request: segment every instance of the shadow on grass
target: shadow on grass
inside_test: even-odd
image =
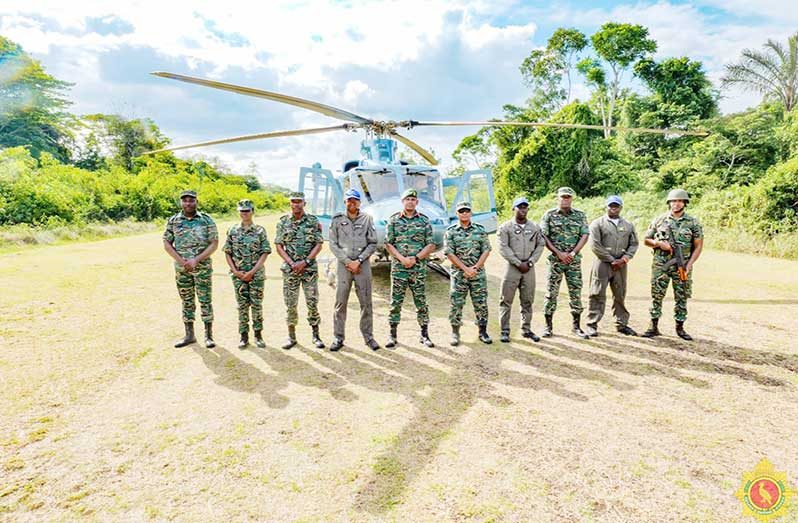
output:
[[[588,341],[556,337],[539,343],[517,339],[515,344],[465,344],[453,349],[446,346],[433,348],[401,344],[397,350],[346,350],[336,353],[298,346],[295,350],[313,360],[314,366],[278,349],[253,350],[275,373],[267,374],[220,347],[214,351],[196,350],[207,366],[217,374],[217,382],[234,390],[259,393],[267,404],[275,408],[285,407],[289,400],[281,391],[293,383],[325,390],[341,401],[351,401],[357,398],[345,385],[352,384],[374,391],[402,395],[414,405],[414,414],[387,448],[372,460],[370,472],[355,495],[354,508],[373,515],[382,514],[401,502],[406,488],[433,458],[440,444],[480,399],[500,407],[512,404],[512,400],[499,394],[496,385],[548,392],[566,400],[584,402],[591,398],[566,388],[571,380],[585,380],[623,391],[631,391],[634,386],[618,378],[614,373],[668,378],[690,386],[705,389],[712,385],[709,381],[687,375],[684,371],[726,374],[767,386],[785,386],[784,382],[729,363],[777,366],[798,372],[798,357],[768,354],[710,341],[682,343],[666,339],[646,340],[603,334]],[[431,273],[426,284],[432,322],[448,324],[448,280]],[[390,291],[389,267],[385,264],[374,266],[374,308],[387,305]],[[410,293],[405,298],[404,322],[416,323]],[[499,278],[489,277],[490,303],[495,304]],[[532,369],[532,373],[511,369],[506,364]],[[715,361],[708,361],[686,356],[687,352]],[[493,312],[491,327],[496,333],[497,319]],[[474,327],[466,322],[464,332]],[[629,356],[646,361],[631,361]]]

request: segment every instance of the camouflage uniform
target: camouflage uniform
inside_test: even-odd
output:
[[[202,253],[213,241],[218,239],[218,232],[215,222],[208,214],[198,211],[193,218],[189,218],[181,211],[168,219],[163,239],[172,245],[177,253],[185,259],[191,259]],[[200,304],[202,321],[206,323],[213,321],[212,297],[212,262],[210,256],[197,264],[195,271],[188,272],[175,261],[175,278],[178,291],[182,301],[182,314],[184,323],[194,322],[196,306],[194,298],[195,293]]]
[[[561,282],[564,275],[568,287],[570,308],[573,314],[581,314],[583,308],[581,298],[582,281],[581,264],[581,253],[576,255],[571,264],[563,264],[552,252],[548,257],[547,290],[544,301],[544,315],[553,315],[556,309],[558,295]],[[554,245],[560,252],[571,252],[575,248],[581,237],[589,232],[585,214],[577,209],[573,209],[568,213],[564,213],[558,207],[545,212],[541,221],[540,228],[542,232]]]
[[[235,224],[228,232],[223,251],[231,256],[237,269],[244,272],[248,272],[255,266],[262,255],[271,253],[271,248],[266,231],[262,226],[255,224],[248,226],[241,224]],[[248,282],[243,281],[231,273],[232,280],[238,305],[239,333],[247,333],[249,328],[250,307],[252,311],[252,318],[253,330],[258,331],[263,330],[263,312],[262,307],[265,278],[265,271],[262,266],[255,274],[252,280]]]
[[[403,266],[397,259],[393,258],[391,264],[391,303],[389,315],[389,323],[396,324],[400,322],[402,305],[407,287],[411,291],[417,311],[417,320],[420,326],[426,326],[429,322],[429,315],[425,292],[425,287],[427,271],[427,260],[418,260],[414,266],[408,269]],[[412,216],[406,216],[403,211],[392,215],[389,220],[387,227],[385,242],[392,245],[404,256],[414,256],[427,245],[433,243],[433,232],[429,219],[424,215],[417,212]]]
[[[650,312],[651,319],[659,319],[662,314],[662,302],[666,294],[670,282],[672,281],[675,303],[674,312],[676,321],[685,321],[687,316],[687,299],[691,297],[692,273],[688,273],[688,279],[685,283],[679,279],[677,266],[673,264],[665,270],[664,266],[671,259],[672,254],[655,248],[652,263],[651,289],[652,301]],[[647,230],[645,238],[671,242],[671,232],[676,243],[681,246],[685,261],[689,261],[693,248],[693,240],[703,239],[703,229],[698,220],[694,217],[684,213],[681,218],[676,218],[669,212],[656,218]]]
[[[298,275],[292,273],[290,266],[284,262],[281,267],[283,274],[283,292],[284,300],[287,310],[287,325],[291,327],[296,326],[298,319],[297,308],[300,284],[303,288],[308,312],[308,321],[311,326],[318,326],[320,322],[318,307],[318,266],[316,260],[310,260],[303,273]],[[277,225],[274,243],[282,246],[290,258],[296,262],[307,259],[311,251],[317,243],[323,242],[322,228],[316,216],[305,213],[300,219],[295,220],[291,214],[282,216]]]
[[[470,292],[477,325],[486,325],[488,320],[487,291],[487,279],[484,267],[480,268],[474,278],[468,279],[456,265],[452,264],[452,274],[450,282],[450,296],[451,306],[449,318],[451,326],[462,326],[462,310]],[[468,227],[462,227],[460,223],[455,223],[447,228],[444,239],[444,254],[456,256],[460,261],[468,267],[473,267],[484,253],[491,250],[490,242],[483,226],[472,222]]]

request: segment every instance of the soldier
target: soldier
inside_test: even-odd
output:
[[[225,253],[235,291],[238,309],[240,341],[238,347],[243,350],[248,344],[250,307],[252,311],[252,323],[256,346],[262,349],[266,346],[262,338],[263,320],[263,312],[262,307],[265,278],[264,264],[271,250],[267,234],[263,227],[253,223],[254,205],[249,199],[239,200],[237,207],[242,222],[235,225],[228,230],[226,241],[223,249]]]
[[[623,206],[623,201],[618,195],[612,195],[606,201],[607,214],[595,220],[590,225],[590,246],[596,257],[591,269],[588,316],[586,333],[590,336],[598,336],[597,326],[604,313],[606,302],[606,289],[609,284],[613,295],[613,304],[612,308],[617,331],[625,335],[636,336],[636,332],[628,326],[629,313],[625,306],[625,298],[627,286],[627,265],[638,249],[638,241],[634,225],[620,216]]]
[[[546,326],[542,334],[543,337],[551,337],[553,333],[553,317],[556,307],[560,284],[564,275],[569,294],[569,303],[573,319],[572,331],[576,336],[585,339],[589,338],[580,328],[580,318],[583,308],[580,295],[582,287],[581,258],[580,251],[587,241],[589,232],[585,214],[581,211],[572,208],[572,199],[575,193],[570,187],[560,187],[557,192],[558,200],[558,207],[547,211],[543,216],[540,227],[545,239],[547,248],[551,251],[548,260],[547,290],[544,303],[544,311]]]
[[[385,247],[393,258],[391,264],[391,304],[389,316],[390,334],[386,347],[391,348],[395,347],[397,342],[397,328],[400,321],[402,305],[407,288],[411,291],[417,311],[417,320],[421,329],[420,342],[429,347],[435,347],[428,334],[429,316],[425,292],[427,269],[427,258],[435,249],[431,224],[426,216],[416,211],[418,202],[416,189],[406,189],[402,195],[403,211],[393,214],[388,221],[385,243]]]
[[[452,273],[450,283],[450,296],[451,306],[449,318],[452,329],[451,345],[456,346],[460,344],[460,328],[462,324],[462,310],[470,292],[479,331],[479,340],[486,344],[491,344],[492,340],[487,332],[488,315],[487,296],[487,279],[484,266],[492,248],[483,225],[472,223],[471,203],[467,202],[460,202],[455,206],[459,221],[447,228],[444,239],[444,252],[452,264]]]
[[[218,233],[216,225],[208,214],[197,211],[197,196],[194,190],[184,190],[180,195],[182,210],[168,219],[163,238],[164,249],[175,261],[175,280],[182,303],[182,314],[185,330],[184,338],[175,343],[174,347],[183,347],[195,342],[194,323],[196,306],[194,297],[196,293],[201,308],[201,315],[205,328],[205,344],[207,348],[215,347],[212,332],[213,313],[212,304],[212,261],[210,257],[218,245]]]
[[[545,240],[538,225],[526,219],[530,202],[524,197],[518,197],[513,202],[514,218],[501,225],[498,232],[499,253],[507,262],[501,286],[502,292],[500,304],[501,342],[510,342],[510,326],[511,308],[517,291],[519,295],[521,308],[522,336],[537,342],[541,340],[531,329],[532,309],[535,287],[535,277],[534,264],[539,260],[545,246]]]
[[[303,288],[308,312],[308,321],[312,329],[312,340],[317,348],[324,348],[324,344],[319,336],[320,317],[318,310],[318,267],[315,259],[322,247],[323,241],[321,224],[315,216],[305,213],[305,198],[303,192],[293,192],[289,194],[291,213],[281,217],[278,223],[274,242],[278,253],[284,260],[281,269],[283,273],[283,294],[287,312],[288,338],[281,348],[289,349],[296,344],[296,326],[298,319],[297,309],[300,284]]]
[[[353,281],[361,310],[360,329],[366,345],[373,350],[381,348],[373,336],[372,276],[369,257],[376,251],[377,241],[376,232],[371,215],[360,212],[361,196],[357,190],[351,189],[345,193],[346,211],[333,216],[329,233],[329,246],[338,261],[334,323],[334,339],[330,347],[330,351],[338,351],[343,347],[345,336],[345,326],[349,297]]]
[[[652,265],[651,287],[652,303],[650,310],[651,322],[643,337],[651,338],[661,334],[658,328],[658,321],[662,314],[662,303],[671,280],[673,285],[675,304],[674,310],[677,336],[689,342],[693,338],[683,329],[687,314],[687,299],[691,297],[692,277],[691,269],[701,254],[703,247],[703,229],[698,220],[684,211],[690,199],[688,193],[682,189],[674,189],[669,192],[666,200],[670,210],[653,221],[645,234],[645,244],[654,250]],[[685,265],[684,269],[685,275],[684,282],[680,277],[679,268],[674,262],[677,246],[681,248]]]

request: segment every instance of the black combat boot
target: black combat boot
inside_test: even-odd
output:
[[[572,330],[573,334],[579,338],[584,339],[589,339],[590,337],[583,331],[580,326],[580,314],[572,313],[573,321],[573,325]]]
[[[661,334],[658,328],[658,318],[652,318],[649,326],[645,332],[641,336],[645,338],[652,338],[661,335]]]
[[[506,343],[510,342],[510,335],[509,331],[502,331],[500,337],[500,341],[504,343]]]
[[[248,332],[242,332],[244,333],[240,333],[240,340],[238,346],[239,349],[244,349],[248,344]]]
[[[296,336],[296,326],[288,326],[288,337],[281,347],[286,350],[290,349],[297,343]]]
[[[535,342],[539,342],[540,341],[540,337],[536,335],[533,331],[526,329],[525,328],[522,332],[522,337],[529,339],[531,339]]]
[[[340,350],[344,345],[344,340],[340,338],[336,337],[335,336],[329,350],[335,352]]]
[[[590,337],[594,337],[598,336],[597,324],[595,323],[587,323],[586,325],[586,329],[585,333]]]
[[[490,336],[488,335],[487,330],[487,325],[485,324],[480,324],[479,327],[479,340],[484,343],[487,344],[492,344],[492,340]]]
[[[380,345],[378,343],[374,338],[371,338],[365,342],[366,346],[370,348],[371,350],[376,351],[380,349]]]
[[[679,337],[687,341],[692,341],[693,339],[684,329],[684,321],[676,321],[676,332]]]
[[[216,345],[213,339],[212,328],[212,322],[204,322],[205,330],[205,344],[206,348],[214,348]]]
[[[185,322],[184,325],[185,330],[185,334],[183,339],[178,341],[174,344],[174,347],[179,348],[184,347],[197,341],[196,340],[194,332],[194,326],[193,322]]]
[[[427,347],[431,348],[435,346],[433,342],[430,339],[428,333],[428,325],[422,325],[421,329],[419,341],[421,343]]]
[[[458,346],[460,343],[460,327],[458,326],[452,326],[452,333],[451,338],[450,345],[454,346]]]
[[[545,322],[546,324],[542,332],[541,336],[544,338],[548,338],[553,336],[553,315],[545,315]]]
[[[312,325],[312,340],[316,347],[319,348],[325,348],[325,344],[323,342],[320,338],[319,333],[319,327],[318,325],[314,325],[313,327]]]
[[[638,336],[637,332],[627,325],[623,325],[621,326],[617,326],[616,329],[619,333],[629,336]]]
[[[264,348],[267,346],[262,338],[262,331],[260,330],[255,330],[254,333],[256,346],[259,348]]]
[[[396,347],[397,343],[397,330],[398,324],[392,323],[390,325],[390,334],[387,342],[386,343],[386,348],[392,348]]]

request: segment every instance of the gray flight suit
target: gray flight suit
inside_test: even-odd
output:
[[[352,220],[345,211],[332,217],[329,233],[329,245],[337,261],[337,281],[334,322],[334,337],[345,340],[345,327],[349,297],[352,285],[354,283],[361,310],[360,329],[365,341],[373,339],[372,275],[369,258],[376,250],[378,242],[372,216],[361,212]],[[355,260],[361,260],[360,274],[352,274],[347,269],[345,264]]]
[[[603,316],[606,304],[606,289],[609,284],[613,294],[613,304],[612,308],[615,319],[616,327],[622,327],[627,325],[629,318],[629,313],[625,305],[625,300],[627,285],[627,269],[626,264],[616,271],[612,271],[611,262],[624,256],[631,259],[635,254],[638,248],[638,238],[633,224],[621,218],[617,226],[605,215],[591,222],[589,227],[590,233],[590,247],[596,256],[591,269],[589,292],[589,302],[587,320],[587,324],[597,324]]]
[[[516,292],[519,292],[521,309],[522,331],[531,331],[532,305],[534,300],[535,284],[535,276],[534,265],[539,259],[543,252],[545,245],[545,240],[538,225],[529,220],[524,224],[517,223],[514,218],[501,225],[498,231],[499,252],[507,262],[501,285],[500,318],[501,331],[509,334],[510,326],[511,308]],[[530,270],[526,273],[522,273],[518,268],[524,262],[529,262]]]

